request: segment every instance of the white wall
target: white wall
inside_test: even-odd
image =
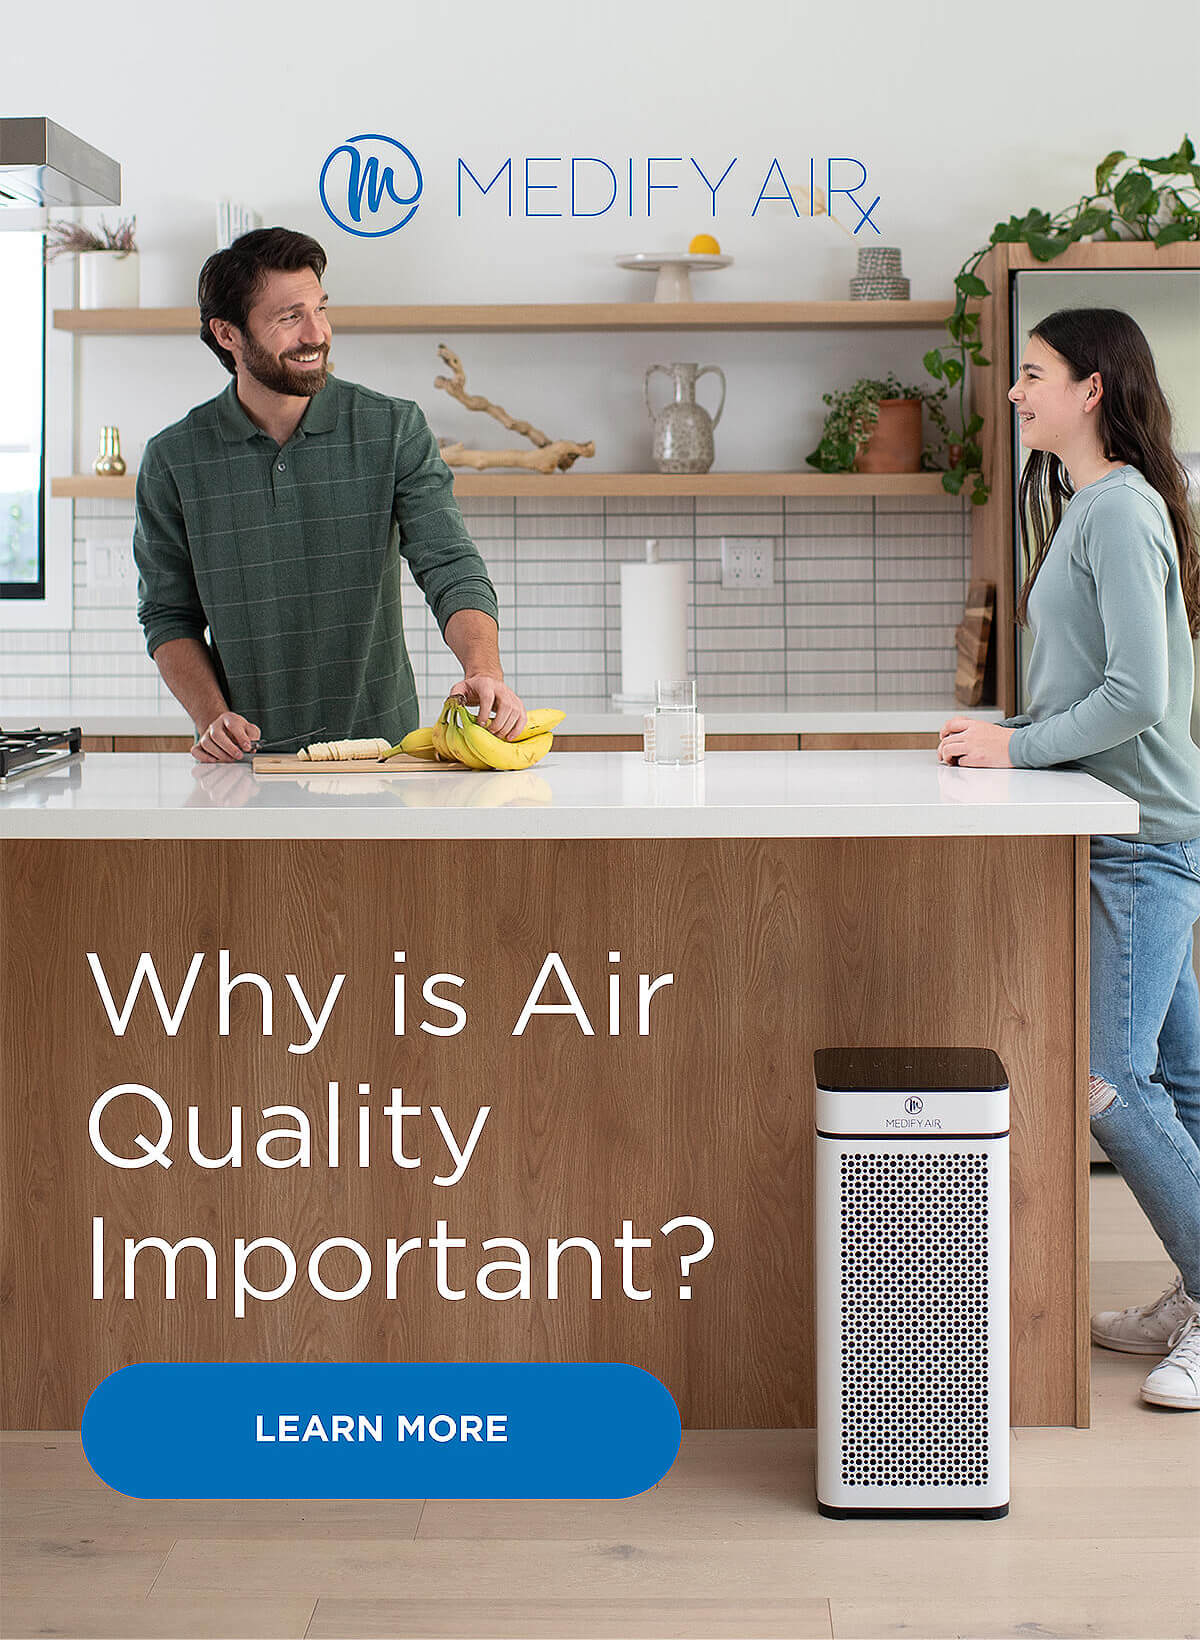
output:
[[[1115,146],[1152,155],[1173,151],[1195,103],[1193,0],[1161,0],[1136,14],[1111,0],[1090,7],[1019,3],[997,10],[863,0],[851,9],[775,3],[505,7],[474,0],[424,6],[296,0],[264,10],[223,0],[192,8],[129,0],[111,15],[82,0],[56,0],[54,7],[9,7],[0,62],[4,113],[49,115],[122,160],[126,211],[138,214],[145,305],[192,303],[198,266],[213,247],[213,201],[230,196],[320,238],[332,256],[326,284],[335,301],[569,300],[649,294],[646,282],[611,265],[616,252],[659,247],[711,227],[737,262],[707,282],[722,299],[842,296],[858,243],[827,220],[795,219],[786,203],[748,211],[773,156],[796,187],[808,185],[808,156],[853,155],[866,163],[884,242],[901,246],[914,298],[946,295],[952,274],[998,219],[1035,203],[1056,209],[1090,188],[1094,163]],[[797,466],[819,432],[822,390],[874,369],[919,370],[921,353],[938,335],[717,337],[670,339],[460,339],[472,385],[557,433],[598,439],[597,468],[649,464],[640,373],[658,358],[714,358],[730,372],[730,403],[717,438],[720,466]],[[507,221],[483,201],[459,221],[453,212],[456,157],[484,166],[529,155],[623,156],[696,155],[711,177],[738,155],[714,225],[699,180],[688,193],[656,195],[655,217]],[[90,462],[97,424],[117,419],[134,460],[147,435],[223,385],[224,373],[197,341],[86,343],[77,463]],[[315,187],[323,159],[343,138],[376,129],[408,143],[424,166],[426,191],[412,223],[380,241],[359,240],[334,226],[321,208]],[[340,372],[424,403],[439,432],[458,434],[471,419],[432,390],[436,338],[339,343]],[[1137,28],[1154,73],[1133,72]]]
[[[467,154],[736,155],[749,171],[774,154],[797,175],[811,153],[861,156],[883,201],[884,242],[902,245],[917,297],[941,295],[960,260],[998,218],[1037,202],[1052,208],[1089,189],[1093,164],[1115,146],[1153,155],[1173,150],[1195,105],[1194,6],[1190,0],[1158,0],[1135,13],[1112,0],[1089,7],[1019,2],[1000,9],[862,0],[851,9],[753,1],[653,6],[611,0],[603,6],[503,7],[474,0],[401,6],[369,0],[344,8],[313,0],[262,9],[220,0],[192,8],[129,0],[111,15],[82,0],[56,0],[54,7],[9,7],[3,40],[5,112],[49,113],[124,162],[127,207],[137,210],[144,244],[145,303],[190,301],[197,265],[211,246],[211,200],[228,193],[336,245],[336,294],[340,300],[564,299],[627,295],[633,277],[610,267],[610,254],[645,243],[644,231],[612,215],[593,221],[459,221],[432,196],[452,186],[454,157]],[[314,194],[321,161],[343,137],[379,129],[412,146],[428,175],[427,199],[406,229],[379,243],[356,244],[329,224]],[[740,265],[719,276],[721,296],[838,295],[854,258],[851,242],[827,223],[795,223],[783,206],[749,221],[739,210],[718,224]],[[652,240],[701,228],[699,184],[694,209],[664,204]],[[1139,35],[1154,72],[1134,72]]]

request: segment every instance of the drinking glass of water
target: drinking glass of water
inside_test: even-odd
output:
[[[658,765],[679,765],[693,763],[703,756],[699,715],[696,703],[696,685],[694,680],[657,680],[655,687],[652,745],[646,754]]]

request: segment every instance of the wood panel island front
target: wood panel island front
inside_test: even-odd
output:
[[[0,796],[2,951],[5,1428],[74,1428],[96,1383],[131,1361],[624,1361],[646,1369],[668,1386],[688,1428],[813,1425],[813,1050],[858,1045],[993,1047],[1012,1087],[1012,1422],[1088,1423],[1087,1060],[1088,837],[1136,831],[1137,806],[1080,772],[953,769],[917,751],[714,753],[693,769],[655,769],[634,753],[572,753],[522,773],[262,778],[245,765],[201,767],[184,755],[97,754],[11,782]]]

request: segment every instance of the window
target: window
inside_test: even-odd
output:
[[[45,540],[44,517],[45,426],[44,421],[46,280],[43,260],[44,234],[32,232],[0,233],[0,443],[0,599],[43,599],[45,595]]]

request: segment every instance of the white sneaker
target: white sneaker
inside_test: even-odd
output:
[[[1194,1314],[1183,1321],[1169,1339],[1170,1354],[1146,1377],[1141,1389],[1142,1398],[1148,1402],[1181,1410],[1200,1410],[1200,1315]]]
[[[1091,1336],[1094,1343],[1111,1350],[1144,1354],[1166,1354],[1172,1335],[1188,1317],[1200,1314],[1200,1305],[1188,1297],[1183,1288],[1182,1275],[1177,1275],[1172,1285],[1155,1302],[1139,1307],[1132,1306],[1119,1311],[1099,1312],[1091,1317]]]

